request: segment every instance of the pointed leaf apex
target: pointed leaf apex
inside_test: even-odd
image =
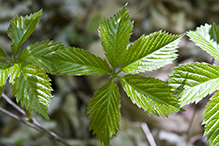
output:
[[[24,16],[26,17],[20,16],[16,16],[11,22],[8,28],[8,33],[7,31],[8,36],[12,39],[12,43],[11,48],[14,55],[16,55],[17,54],[19,49],[21,46],[26,40],[33,32],[36,28],[36,24],[39,22],[40,18],[42,15],[42,9],[37,12],[29,15]]]
[[[7,60],[9,60],[6,56],[2,49],[0,47],[0,61]]]
[[[108,20],[109,19],[104,18],[104,20],[100,22],[100,24],[98,28],[99,35],[101,39],[101,43],[104,49],[106,57],[112,66],[114,68],[120,64],[121,57],[126,49],[127,45],[128,45],[133,25],[133,21],[132,23],[129,18],[129,14],[126,8],[126,4],[121,10]]]

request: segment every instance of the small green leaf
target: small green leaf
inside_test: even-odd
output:
[[[5,55],[2,49],[0,47],[0,61],[7,60],[9,59],[5,56]]]
[[[214,22],[212,27],[211,25],[211,27],[209,31],[210,39],[215,40],[213,41],[217,42],[218,45],[219,43],[219,26],[217,26]]]
[[[180,102],[182,106],[189,104],[193,102],[197,103],[198,102],[204,97],[208,94],[210,94],[216,90],[219,89],[219,66],[207,64],[208,63],[190,63],[192,64],[181,65],[172,69],[176,72],[174,72],[173,75],[169,76],[170,79],[169,84],[170,85],[175,89],[179,88],[178,87],[183,85],[184,90],[181,92],[180,97]]]
[[[5,86],[8,76],[8,68],[3,68],[5,69],[0,69],[0,94],[1,96],[3,90],[4,88],[4,84]],[[0,99],[1,97],[0,95]]]
[[[101,40],[102,45],[105,51],[105,54],[110,63],[113,67],[114,68],[120,64],[121,57],[126,49],[127,45],[128,45],[133,25],[133,22],[130,21],[128,12],[126,9],[126,4],[125,7],[115,15],[109,20],[108,21],[105,17],[104,19],[100,24],[98,29]]]
[[[12,43],[11,48],[14,55],[16,55],[19,49],[23,43],[33,32],[36,28],[35,27],[36,25],[39,21],[42,14],[42,10],[41,10],[36,13],[32,14],[29,16],[21,17],[23,16],[18,17],[18,16],[13,19],[10,24],[8,28],[8,36],[12,39]]]
[[[204,111],[204,115],[205,115],[203,124],[207,124],[205,126],[205,132],[204,134],[205,136],[208,135],[208,140],[211,140],[210,145],[213,146],[219,145],[219,119],[218,121],[219,113],[219,92],[217,92],[216,94],[209,99],[212,101],[208,102],[205,112]]]
[[[0,86],[4,86],[6,83],[6,81],[8,77],[8,68],[4,68],[6,69],[0,69]]]
[[[171,87],[167,85],[167,83],[163,81],[157,79],[145,77],[137,75],[127,75],[123,77],[122,76],[121,81],[122,85],[125,90],[127,94],[131,99],[134,104],[136,104],[141,108],[148,111],[148,114],[152,114],[166,116],[170,113],[173,112],[179,111],[179,106],[177,101],[176,98],[171,91]]]
[[[196,45],[200,47],[215,58],[215,59],[219,61],[219,47],[217,43],[219,38],[218,37],[218,26],[215,25],[215,24],[212,26],[208,24],[206,24],[203,26],[197,27],[195,31],[189,31],[187,34],[194,43],[195,41],[195,45]]]
[[[106,61],[94,55],[89,52],[82,49],[77,48],[65,47],[64,49],[60,49],[58,50],[51,56],[53,60],[54,66],[58,75],[97,75],[106,73],[110,73],[110,69],[109,66]]]
[[[121,67],[124,72],[131,73],[136,73],[148,71],[153,71],[151,70],[157,69],[171,63],[177,56],[176,52],[177,52],[176,48],[178,47],[180,40],[183,36],[183,35],[179,36],[175,35],[169,35],[169,34],[165,32],[160,31],[152,34],[148,36],[144,36],[144,35],[136,41],[130,45],[128,49],[124,54],[121,61]]]
[[[87,109],[87,114],[89,114],[90,121],[89,128],[91,130],[93,130],[93,134],[97,133],[96,134],[96,137],[102,141],[100,142],[104,142],[105,146],[109,145],[110,138],[114,135],[115,136],[120,128],[119,129],[120,113],[119,109],[120,107],[120,95],[119,93],[117,84],[115,83],[113,79],[111,79],[109,83],[106,85],[102,87],[94,93],[94,95],[91,99]]]
[[[32,109],[42,115],[48,120],[49,120],[47,113],[48,105],[49,107],[50,98],[52,98],[51,93],[52,89],[50,86],[50,80],[45,72],[43,71],[39,68],[33,65],[24,63],[20,62],[22,63],[16,63],[12,66],[10,67],[9,71],[10,81],[9,81],[12,85],[13,94],[16,96],[17,102],[20,102],[22,106],[26,105],[25,106],[27,110]]]
[[[45,71],[53,74],[54,73],[53,64],[53,58],[50,57],[51,55],[55,53],[56,50],[63,49],[64,47],[64,46],[61,42],[57,42],[46,40],[45,41],[37,42],[33,44],[28,46],[24,49],[22,51],[19,57],[17,58],[24,61],[30,63],[37,65],[38,67],[42,67]]]

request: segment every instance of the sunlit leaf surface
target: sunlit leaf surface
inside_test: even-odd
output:
[[[15,63],[9,70],[10,82],[12,85],[13,93],[16,97],[18,103],[19,101],[23,107],[24,105],[26,109],[32,109],[37,112],[44,116],[48,121],[50,119],[49,118],[47,114],[48,106],[49,106],[50,98],[52,98],[51,93],[52,89],[50,86],[50,80],[45,72],[43,71],[39,68],[33,65],[24,63]]]
[[[108,21],[105,17],[104,19],[100,24],[98,29],[100,38],[101,38],[102,45],[105,51],[105,54],[110,63],[113,67],[114,68],[120,64],[120,61],[123,54],[129,42],[129,40],[131,33],[133,25],[133,22],[130,21],[128,12],[126,9],[126,5],[123,9],[116,14],[109,20]]]
[[[151,70],[157,69],[166,65],[172,63],[173,60],[177,58],[176,49],[178,47],[180,40],[182,36],[171,35],[165,32],[160,31],[149,35],[150,36],[144,36],[144,35],[136,41],[130,45],[128,49],[123,56],[121,62],[121,68],[123,68],[123,71],[129,73],[136,73],[148,71],[153,71]]]
[[[8,28],[8,36],[12,39],[12,43],[11,48],[14,55],[16,55],[23,42],[31,35],[36,28],[36,24],[38,23],[40,18],[42,14],[42,10],[41,10],[36,13],[32,14],[28,16],[22,17],[23,16],[18,17],[18,16],[13,19],[10,24]]]
[[[56,74],[59,75],[97,75],[105,73],[110,73],[110,69],[109,66],[106,61],[101,59],[101,58],[94,55],[89,52],[82,49],[77,48],[65,47],[64,49],[60,49],[53,54],[52,56],[54,67],[56,70]]]
[[[181,94],[180,97],[180,102],[182,106],[188,104],[195,102],[195,103],[199,102],[202,98],[218,89],[219,89],[219,66],[207,64],[208,63],[190,63],[192,64],[181,65],[172,69],[176,72],[174,72],[173,75],[169,76],[170,78],[169,84],[175,88],[176,90],[181,85],[184,89]]]
[[[204,111],[204,115],[205,115],[203,124],[205,124],[205,131],[204,135],[206,136],[206,135],[208,136],[208,140],[210,140],[210,142],[211,146],[218,146],[219,144],[219,92],[217,92],[214,96],[209,99],[212,101],[208,102],[205,112]]]
[[[122,80],[121,81],[122,85],[125,90],[127,94],[131,99],[133,103],[138,105],[139,107],[144,109],[145,110],[150,114],[160,115],[165,116],[171,112],[175,112],[179,110],[179,106],[175,96],[172,94],[171,89],[165,82],[157,79],[145,77],[137,75],[127,75],[120,79]]]

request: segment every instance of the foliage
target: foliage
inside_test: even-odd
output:
[[[112,67],[112,73],[106,67],[105,72],[111,75],[111,78],[108,84],[102,87],[94,93],[94,96],[92,97],[87,109],[87,113],[90,119],[90,129],[105,145],[109,145],[109,138],[116,134],[119,129],[120,114],[119,111],[120,104],[118,88],[115,82],[116,77],[120,79],[122,86],[134,104],[152,114],[166,116],[170,113],[178,111],[180,108],[175,96],[171,90],[171,87],[165,82],[154,78],[141,76],[133,73],[138,73],[157,69],[171,63],[177,57],[176,50],[182,36],[173,35],[160,31],[146,36],[144,35],[128,46],[129,40],[133,26],[133,22],[130,21],[128,12],[125,7],[109,19],[104,18],[100,23],[98,30],[102,45],[109,63]],[[76,75],[80,73],[67,71],[62,73],[65,75]],[[122,71],[129,74],[125,76],[119,76],[118,74]],[[96,72],[92,73],[92,70],[87,72],[85,70],[84,74],[91,74],[96,75]],[[87,57],[83,60],[92,59]],[[65,65],[68,69],[68,64]],[[96,58],[96,62],[99,62]]]
[[[193,102],[197,103],[204,97],[209,94],[210,94],[219,89],[219,66],[205,63],[200,63],[196,62],[198,63],[194,63],[183,65],[173,68],[174,71],[173,75],[169,76],[170,78],[169,84],[179,93],[179,98],[181,106],[192,103]],[[215,23],[212,25],[206,24],[203,26],[199,27],[194,31],[189,31],[187,34],[193,42],[214,57],[219,62],[219,35],[218,30],[219,32],[219,27]],[[203,135],[208,135],[208,140],[210,140],[212,146],[219,145],[219,136],[218,129],[219,125],[218,118],[219,117],[218,113],[219,109],[218,103],[219,95],[217,91],[210,99],[211,100],[207,105],[206,109],[204,113],[205,116],[203,124],[205,124],[205,134]]]
[[[36,24],[38,23],[40,18],[42,14],[42,9],[36,13],[32,14],[29,16],[22,17],[22,16],[18,17],[18,16],[13,19],[9,25],[7,34],[11,38],[12,42],[11,49],[13,53],[12,59],[5,56],[4,52],[0,48],[0,59],[1,63],[0,74],[0,90],[2,94],[2,92],[6,83],[7,78],[10,77],[9,83],[11,83],[13,92],[11,93],[16,96],[17,102],[21,102],[21,105],[26,107],[27,110],[34,110],[44,116],[48,121],[49,119],[47,112],[48,106],[50,101],[52,88],[50,86],[50,80],[47,75],[45,71],[52,72],[50,61],[42,58],[52,52],[62,46],[61,43],[54,42],[51,46],[51,41],[46,41],[27,46],[26,48],[22,50],[21,54],[18,53],[22,45],[26,40],[33,32],[36,28]]]
[[[57,75],[98,75],[107,73],[111,75],[109,83],[97,90],[91,99],[87,109],[87,113],[90,119],[90,129],[106,146],[109,145],[111,136],[116,135],[119,129],[120,115],[120,98],[119,89],[115,79],[120,79],[122,86],[134,104],[152,114],[166,116],[172,112],[176,112],[180,110],[180,106],[170,86],[166,82],[150,77],[141,76],[135,73],[155,70],[168,64],[172,63],[173,60],[177,58],[176,49],[183,35],[172,35],[165,32],[161,31],[148,35],[143,35],[137,40],[128,46],[131,33],[133,26],[133,21],[130,21],[128,12],[126,6],[110,19],[105,19],[100,22],[98,30],[102,43],[103,48],[109,64],[104,60],[85,50],[73,47],[66,46],[59,42],[51,41],[47,40],[30,44],[21,51],[21,46],[36,28],[36,26],[42,14],[42,10],[28,16],[22,17],[17,17],[12,20],[8,29],[8,35],[12,40],[11,49],[13,53],[12,59],[5,56],[4,52],[0,48],[0,59],[1,63],[0,74],[0,91],[2,92],[8,77],[12,86],[13,92],[18,102],[28,110],[34,110],[42,115],[48,120],[47,110],[50,101],[52,88],[50,86],[50,80],[45,72]],[[124,76],[119,76],[120,71],[129,74]],[[110,65],[112,69],[111,72]]]

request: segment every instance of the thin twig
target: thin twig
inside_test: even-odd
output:
[[[1,107],[0,106],[0,111],[1,111],[6,114],[18,120],[20,119],[18,116],[6,110]]]
[[[148,127],[146,123],[142,123],[141,126],[147,138],[150,145],[153,146],[157,146],[153,137],[152,133],[151,133],[149,128]]]
[[[22,109],[12,101],[11,100],[8,96],[3,93],[2,94],[1,96],[11,105],[21,113],[26,116],[26,114],[24,110]]]
[[[33,117],[32,121],[33,119],[33,124],[37,127],[43,131],[43,133],[45,133],[52,138],[55,139],[60,142],[66,145],[67,146],[72,146],[69,144],[63,139],[53,132],[50,131],[41,126]]]
[[[33,118],[32,121],[28,121],[30,120],[28,119],[26,114],[25,111],[18,106],[12,101],[11,101],[9,97],[3,93],[2,96],[7,102],[20,112],[25,116],[25,118],[21,118],[14,114],[6,110],[1,107],[0,106],[0,111],[1,111],[8,115],[25,124],[30,127],[35,129],[41,132],[46,134],[51,138],[56,140],[61,143],[62,143],[67,146],[72,146],[69,144],[63,139],[56,134],[46,129],[41,125]]]
[[[0,111],[1,111],[6,114],[16,119],[16,120],[20,121],[25,124],[37,130],[40,130],[38,128],[31,123],[25,120],[24,120],[16,115],[6,110],[1,107],[0,106]]]

